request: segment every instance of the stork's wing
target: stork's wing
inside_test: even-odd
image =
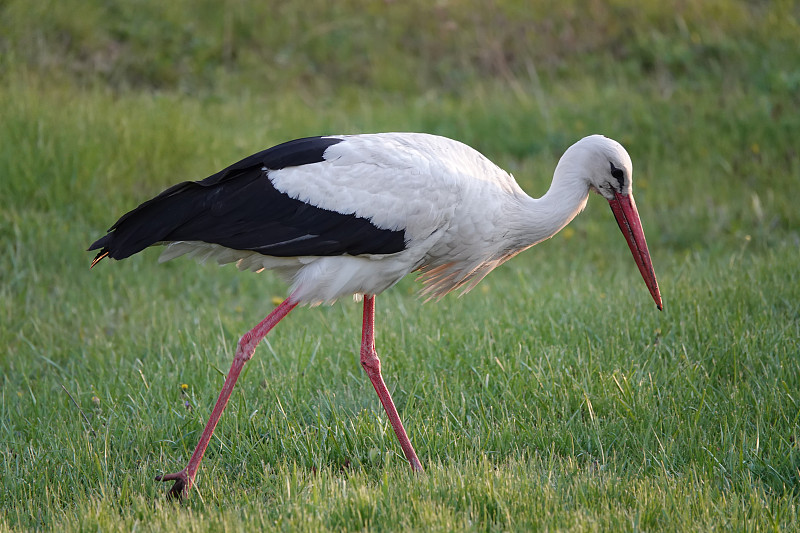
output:
[[[402,251],[405,246],[404,229],[384,229],[355,214],[320,208],[308,202],[293,198],[277,189],[267,175],[270,171],[325,162],[324,154],[328,147],[341,142],[340,138],[313,137],[288,142],[253,155],[199,182],[183,182],[168,189],[123,216],[109,229],[109,233],[91,245],[89,250],[101,249],[95,261],[107,256],[117,259],[126,258],[156,243],[179,241],[201,241],[239,250],[249,250],[272,256],[387,254]]]

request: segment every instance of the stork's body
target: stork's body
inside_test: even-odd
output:
[[[187,254],[252,270],[273,269],[285,277],[291,286],[289,298],[259,325],[242,338],[230,372],[209,423],[186,470],[163,478],[177,480],[172,494],[184,494],[191,485],[202,455],[243,365],[265,334],[297,304],[327,303],[350,294],[365,296],[361,361],[375,387],[410,463],[416,469],[422,469],[380,375],[380,365],[374,347],[374,296],[391,287],[411,271],[422,272],[424,294],[437,298],[455,289],[469,290],[494,268],[521,251],[555,234],[585,207],[590,189],[607,198],[659,309],[661,300],[631,190],[631,160],[619,143],[598,135],[585,138],[568,149],[557,166],[549,192],[537,200],[527,195],[508,174],[472,148],[451,139],[426,134],[388,133],[299,139],[255,154],[200,182],[181,182],[122,217],[91,249],[101,249],[92,265],[106,256],[120,260],[156,243],[167,244],[162,261]]]

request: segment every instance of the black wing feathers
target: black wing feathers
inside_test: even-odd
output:
[[[324,161],[323,152],[341,139],[313,137],[288,142],[250,156],[199,182],[185,182],[175,185],[121,217],[110,229],[108,234],[92,244],[89,250],[100,249],[97,260],[105,255],[117,259],[123,259],[159,242],[180,241],[202,241],[240,250],[251,250],[270,256],[387,254],[401,251],[405,248],[404,231],[380,229],[366,219],[323,209],[292,198],[274,188],[263,169],[273,170]]]

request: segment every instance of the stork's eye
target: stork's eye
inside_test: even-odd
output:
[[[610,163],[612,176],[622,185],[624,176],[624,171],[620,168],[615,167],[613,163]]]

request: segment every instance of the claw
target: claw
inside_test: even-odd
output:
[[[191,483],[188,477],[185,469],[175,473],[156,476],[155,481],[169,481],[174,480],[175,482],[168,492],[167,497],[170,500],[181,502],[188,495],[188,491],[191,486]]]

